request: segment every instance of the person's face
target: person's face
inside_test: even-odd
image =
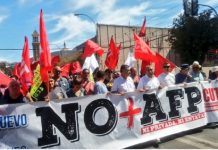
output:
[[[9,93],[14,96],[19,96],[20,94],[20,84],[16,81],[15,80],[11,82],[8,88],[9,89]]]
[[[199,67],[194,65],[192,68],[193,71],[196,72],[200,70],[200,68]]]
[[[54,71],[54,76],[58,76],[58,78],[61,74],[61,70],[59,69],[54,69],[53,73]]]
[[[121,73],[124,78],[127,78],[130,74],[130,69],[128,68],[124,68],[126,69],[123,69]]]
[[[146,69],[146,73],[148,77],[152,77],[154,74],[154,69],[151,67],[147,67]]]
[[[163,65],[164,72],[168,72],[166,73],[170,72],[170,66],[168,65],[164,66]]]
[[[52,78],[51,80],[50,78],[49,83],[50,88],[53,88],[55,84],[54,80]]]
[[[83,77],[84,79],[88,79],[90,73],[89,70],[85,70],[84,72],[83,70]]]
[[[182,72],[180,73],[184,74],[188,74],[189,70],[189,68],[187,68],[180,71]]]
[[[110,80],[112,79],[112,72],[105,72],[105,79]]]

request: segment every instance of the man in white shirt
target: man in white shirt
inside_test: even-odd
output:
[[[162,88],[166,86],[175,85],[175,75],[170,72],[170,64],[168,63],[164,63],[163,68],[163,70],[164,72],[158,76],[158,79]]]
[[[135,91],[135,87],[134,83],[132,79],[129,75],[130,75],[130,69],[128,65],[122,65],[120,69],[121,75],[121,76],[115,79],[113,83],[112,90],[111,88],[112,93],[118,93],[123,95],[124,94],[127,92],[131,92]]]
[[[154,71],[154,67],[150,65],[149,65],[147,66],[146,67],[146,74],[140,79],[137,89],[138,90],[141,92],[147,92],[148,94],[155,93],[156,93],[156,92],[159,88],[160,84],[158,79],[157,78],[156,76],[155,78]]]

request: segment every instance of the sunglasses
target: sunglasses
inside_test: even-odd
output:
[[[170,66],[164,66],[164,68],[170,68]]]

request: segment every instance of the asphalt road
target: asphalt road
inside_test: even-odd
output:
[[[130,147],[128,148],[135,149],[140,149],[144,148],[153,149],[157,148],[158,149],[218,149],[218,125],[217,128],[214,129],[210,128],[203,128],[203,130],[199,129],[194,130],[185,132],[178,134],[172,135],[168,137],[161,139],[161,143],[158,144],[158,145],[153,141],[145,143],[144,143]]]

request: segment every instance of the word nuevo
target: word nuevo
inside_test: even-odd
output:
[[[20,115],[14,115],[0,116],[0,129],[16,128],[26,127],[27,125],[27,118],[26,114],[22,114]]]

